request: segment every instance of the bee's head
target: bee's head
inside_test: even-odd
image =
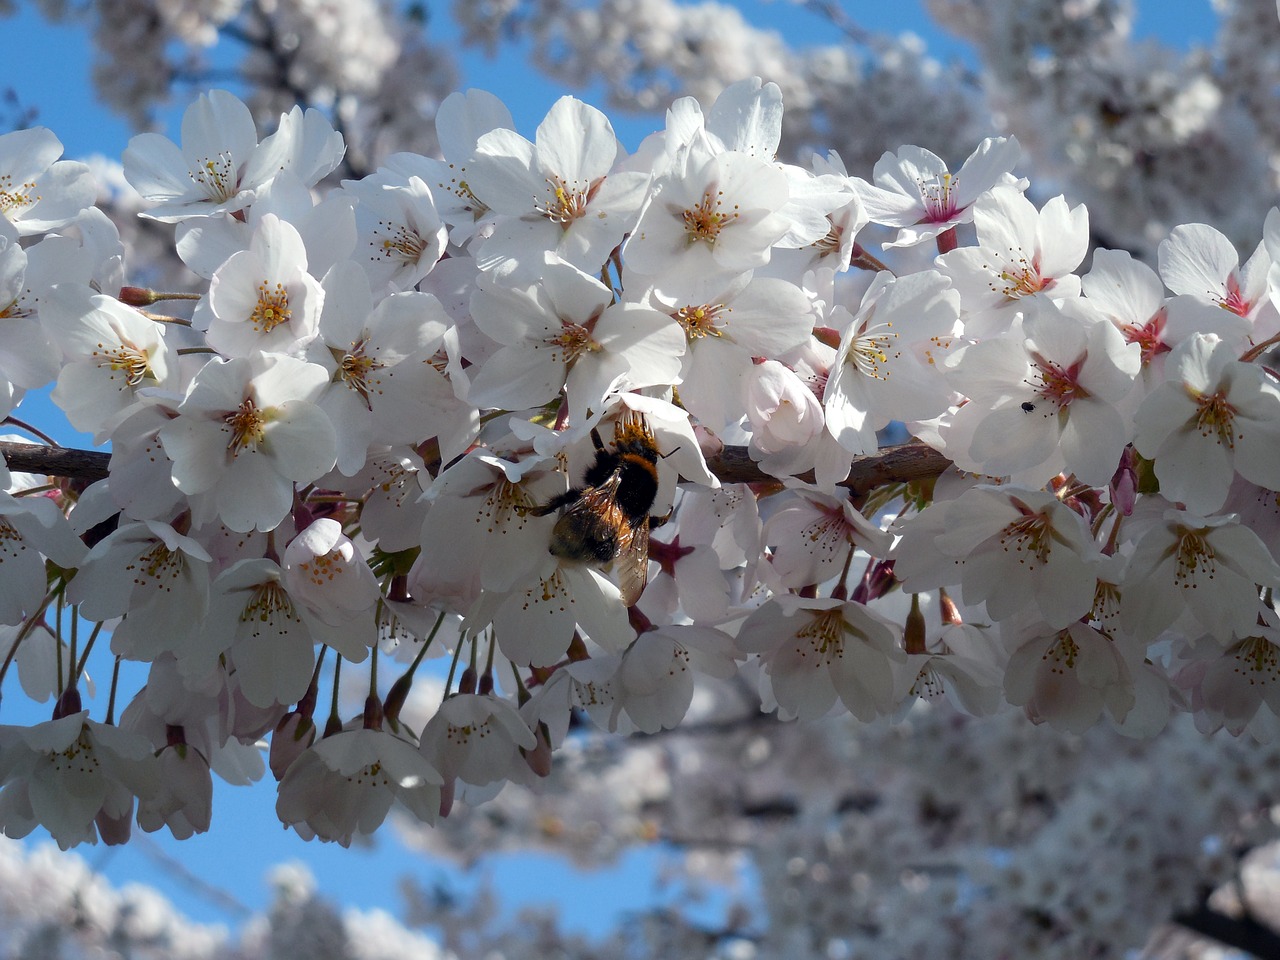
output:
[[[615,424],[614,445],[616,453],[640,457],[654,465],[661,458],[654,435],[643,415],[629,410],[620,417]]]

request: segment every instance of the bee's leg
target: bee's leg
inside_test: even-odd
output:
[[[605,451],[605,446],[596,427],[591,428],[591,438],[594,446],[597,451]]]
[[[538,517],[545,516],[557,510],[575,503],[581,499],[581,491],[576,489],[570,489],[560,494],[540,506],[528,507],[518,507],[517,510],[521,515]]]
[[[648,518],[649,524],[649,528],[652,529],[663,526],[670,521],[674,513],[674,508],[666,514],[662,516],[656,516],[650,515]]]

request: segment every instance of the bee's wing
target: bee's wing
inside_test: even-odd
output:
[[[619,545],[627,527],[626,516],[616,501],[616,492],[621,477],[616,473],[599,486],[585,488],[574,492],[577,498],[567,506],[553,529],[550,548],[552,554],[566,560],[603,565],[613,561],[617,554]]]
[[[617,501],[617,492],[622,479],[617,471],[598,487],[589,487],[582,490],[579,499],[565,510],[565,515],[579,518],[590,531],[602,537],[626,525],[625,515]]]
[[[647,584],[648,570],[649,522],[647,517],[634,525],[627,524],[625,535],[620,543],[616,564],[618,584],[623,602],[627,606],[632,606],[639,598]]]

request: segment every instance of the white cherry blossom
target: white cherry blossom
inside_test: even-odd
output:
[[[529,516],[526,511],[563,490],[562,482],[547,469],[551,466],[530,458],[517,465],[487,452],[468,455],[443,474],[430,492],[430,506],[415,543],[421,543],[422,551],[412,574],[415,593],[476,596],[478,589],[505,590],[541,563],[556,518]]]
[[[623,655],[614,683],[615,697],[609,728],[627,732],[634,729],[648,734],[676,727],[683,719],[693,700],[696,674],[726,679],[736,676],[737,654],[731,637],[715,628],[692,625],[673,624],[667,627],[641,633]]]
[[[417,177],[429,186],[440,216],[449,227],[450,242],[457,246],[463,246],[481,231],[491,227],[494,214],[472,191],[469,166],[480,137],[494,129],[514,130],[514,122],[508,109],[495,95],[479,89],[470,89],[463,92],[453,92],[441,102],[436,112],[435,123],[443,160],[410,153],[394,154],[386,160],[386,169],[406,177]]]
[[[811,490],[798,490],[764,522],[763,543],[772,548],[771,566],[786,587],[797,588],[826,582],[837,575],[848,563],[851,552],[858,548],[880,558],[887,554],[892,538],[862,515],[846,497],[838,497]]]
[[[282,567],[268,559],[245,559],[222,571],[212,585],[209,615],[201,625],[200,641],[179,664],[184,675],[197,682],[216,669],[219,656],[225,652],[242,696],[254,707],[271,710],[278,704],[296,703],[306,693],[316,661],[315,644],[326,643],[352,663],[366,659],[371,643],[378,639],[371,616],[366,630],[360,631],[358,617],[334,624],[321,619],[300,597],[292,596]]]
[[[844,448],[854,455],[872,452],[878,447],[876,432],[893,420],[925,420],[945,412],[951,399],[945,382],[939,374],[938,363],[954,340],[960,309],[960,298],[943,275],[930,270],[895,280],[879,273],[864,297],[855,317],[840,307],[833,308],[831,320],[842,326],[840,346],[826,382],[823,400],[828,429]]]
[[[6,658],[12,654],[23,693],[33,702],[43,703],[61,694],[58,677],[66,678],[75,668],[70,659],[70,649],[66,641],[59,641],[43,623],[28,631],[16,625],[0,626],[0,650]],[[91,697],[94,691],[91,683],[87,681],[86,685]],[[21,636],[21,641],[15,653],[12,648]]]
[[[1202,298],[1187,294],[1166,299],[1163,284],[1154,270],[1125,251],[1098,249],[1094,251],[1091,270],[1081,278],[1082,292],[1091,306],[1115,324],[1128,342],[1137,343],[1141,350],[1144,380],[1152,381],[1163,371],[1164,361],[1169,351],[1196,332],[1213,333],[1244,348],[1253,329],[1248,320],[1229,310],[1221,309]]]
[[[361,528],[364,535],[379,544],[382,549],[395,552],[417,546],[421,539],[419,535],[429,504],[422,498],[424,482],[429,484],[430,478],[420,457],[408,450],[374,454],[369,457],[364,469],[353,478],[354,482],[368,479],[367,494],[360,516]]]
[[[1007,181],[1022,152],[1015,137],[985,138],[956,173],[951,173],[943,160],[928,150],[915,146],[903,146],[895,153],[885,153],[875,165],[872,184],[860,183],[858,189],[870,221],[899,228],[895,238],[883,244],[887,248],[912,246],[935,238],[959,224],[973,221],[973,205],[980,196],[998,184]]]
[[[1112,323],[1082,320],[1051,305],[1028,306],[1019,329],[1007,336],[993,338],[962,348],[945,359],[950,385],[970,399],[948,421],[941,431],[953,460],[962,468],[992,476],[1015,475],[1020,482],[1036,487],[1060,472],[1070,472],[1088,484],[1104,485],[1115,471],[1132,430],[1119,406],[1133,387],[1140,368],[1139,346],[1126,342]]]
[[[210,281],[206,335],[209,345],[226,357],[246,357],[255,352],[299,355],[317,334],[324,295],[320,282],[308,273],[306,252],[300,235],[291,224],[267,214],[258,225],[247,250],[236,252],[216,271]]]
[[[1280,316],[1271,299],[1268,277],[1273,260],[1265,244],[1260,242],[1251,257],[1242,266],[1235,248],[1229,239],[1213,227],[1194,223],[1175,226],[1158,248],[1160,276],[1173,293],[1197,297],[1250,321],[1256,343],[1277,332]]]
[[[317,403],[334,425],[338,443],[337,469],[349,477],[362,468],[370,446],[415,442],[447,430],[447,415],[457,403],[451,384],[432,362],[449,325],[439,301],[430,294],[408,291],[375,300],[364,272],[348,261],[336,265],[325,277],[325,306],[319,322],[319,336],[308,345],[307,358],[331,371],[331,383]]]
[[[343,181],[343,188],[356,202],[357,260],[368,274],[371,286],[378,293],[410,290],[432,270],[444,253],[448,235],[426,183],[416,175],[406,178],[384,170],[359,181]]]
[[[764,470],[777,476],[784,476],[804,471],[795,461],[824,430],[826,425],[821,404],[808,385],[790,368],[774,360],[765,360],[750,367],[745,378],[743,403],[751,430],[749,449],[752,456]]]
[[[754,276],[749,272],[731,278],[715,273],[706,276],[680,275],[658,278],[652,288],[642,295],[640,302],[668,316],[686,342],[678,378],[683,404],[711,430],[720,430],[742,416],[744,383],[755,357],[775,357],[803,343],[809,337],[815,319],[813,305],[795,285],[780,279]]]
[[[708,544],[682,542],[678,532],[670,541],[661,536],[666,530],[659,530],[649,538],[649,561],[657,561],[659,573],[651,578],[641,598],[642,609],[651,609],[659,623],[677,619],[675,612],[678,608],[685,617],[697,623],[720,623],[727,617],[730,607],[730,582],[725,573],[721,556]]]
[[[174,391],[181,386],[177,346],[166,337],[163,326],[109,296],[94,294],[89,286],[59,285],[43,302],[40,313],[42,323],[62,351],[63,365],[51,397],[64,411],[74,427],[103,439],[148,401],[147,390]]]
[[[1253,531],[1242,525],[1236,516],[1206,518],[1186,511],[1167,510],[1159,520],[1149,523],[1134,546],[1120,589],[1123,600],[1119,620],[1126,634],[1147,642],[1174,623],[1184,611],[1221,643],[1253,634],[1261,608],[1257,585],[1273,588],[1280,585],[1280,567]]]
[[[284,519],[292,503],[293,481],[312,481],[333,467],[336,458],[334,426],[314,404],[327,380],[324,368],[286,355],[256,354],[246,359],[212,360],[197,374],[177,411],[178,417],[159,430],[160,441],[173,464],[173,483],[186,495],[204,494],[200,520],[218,518],[234,531],[271,530]]]
[[[596,569],[545,553],[536,568],[515,582],[509,590],[484,594],[468,616],[466,625],[475,630],[491,622],[501,653],[517,665],[549,666],[558,662],[564,655],[579,628],[596,646],[610,652],[620,652],[634,637],[618,587]]]
[[[0,347],[0,374],[13,385],[24,390],[42,387],[57,377],[59,352],[41,322],[37,311],[41,303],[47,299],[48,287],[57,277],[44,277],[38,269],[39,253],[46,249],[44,243],[35,245],[30,252],[21,247],[17,230],[0,216],[0,321],[4,323],[5,336]],[[64,258],[56,255],[50,265],[55,270],[67,270]],[[30,262],[34,256],[38,263]]]
[[[78,567],[88,550],[53,502],[44,498],[30,497],[18,499],[6,493],[0,493],[0,624],[16,624],[36,610],[47,588],[44,557],[68,569]]]
[[[480,267],[487,270],[505,264],[538,266],[540,253],[546,251],[584,271],[595,272],[633,226],[650,178],[641,172],[612,172],[620,148],[609,121],[598,109],[568,96],[558,99],[539,126],[534,144],[510,130],[499,127],[479,136],[469,166],[468,186],[478,199],[498,215],[491,234],[475,253]]]
[[[64,146],[53,132],[42,126],[0,134],[0,215],[23,236],[30,236],[64,226],[94,203],[96,191],[93,175],[84,163],[60,159]]]
[[[343,533],[341,524],[331,518],[322,517],[315,520],[290,541],[283,554],[284,583],[291,597],[328,625],[341,628],[371,647],[375,639],[373,613],[379,597],[379,588],[372,571],[351,539]]]
[[[690,155],[704,156],[732,152],[772,163],[787,178],[788,200],[777,212],[790,223],[786,233],[778,241],[778,247],[794,249],[824,242],[833,228],[830,216],[847,207],[843,221],[854,233],[865,221],[851,184],[841,171],[820,175],[796,165],[776,162],[781,138],[783,98],[779,85],[754,76],[727,85],[704,115],[695,97],[679,98],[667,112],[666,129],[658,136],[665,156],[653,165],[655,173],[661,175],[684,163]]]
[[[734,275],[768,264],[772,246],[786,234],[789,222],[780,212],[790,198],[785,174],[769,163],[736,150],[713,153],[696,143],[687,148],[673,171],[655,179],[639,220],[625,246],[624,255],[629,268],[650,276],[705,276],[713,272]]]
[[[510,778],[513,765],[524,763],[519,752],[535,749],[536,738],[514,706],[502,699],[491,695],[460,693],[445,700],[423,729],[420,741],[420,751],[447,782],[456,779],[478,787]]]
[[[1079,734],[1094,724],[1105,710],[1115,722],[1122,722],[1136,701],[1129,668],[1113,640],[1104,633],[1087,624],[1073,623],[1053,632],[1028,631],[1026,640],[1011,654],[1003,687],[1010,703],[1023,708],[1034,723],[1046,722],[1058,729]]]
[[[305,247],[307,271],[319,278],[333,265],[354,256],[356,241],[354,199],[339,190],[317,200],[298,177],[287,171],[278,174],[262,189],[253,205],[242,213],[243,221],[234,216],[194,218],[180,222],[175,229],[175,249],[186,265],[201,277],[211,278],[225,262],[237,253],[248,250],[264,218],[271,216],[289,224],[297,231]]]
[[[382,823],[397,800],[420,820],[434,824],[439,809],[441,777],[413,745],[376,728],[344,730],[317,742],[290,766],[279,786],[276,810],[282,822],[307,840],[317,837],[348,847],[356,837],[372,834]]]
[[[145,832],[155,832],[167,826],[175,840],[185,840],[197,833],[207,833],[212,822],[213,785],[209,761],[195,748],[185,743],[176,743],[160,749],[156,756],[161,787],[156,795],[139,799],[137,815],[138,823]]]
[[[937,257],[937,268],[950,277],[964,307],[965,335],[979,339],[1007,331],[1016,312],[1026,309],[1027,301],[1034,298],[1058,300],[1076,297],[1080,292],[1080,281],[1073,271],[1082,263],[1088,247],[1088,212],[1082,204],[1070,209],[1062,195],[1049,200],[1038,212],[1015,186],[998,186],[975,201],[972,214],[978,239],[977,247],[962,247]]]
[[[96,843],[100,826],[107,843],[119,843],[126,839],[136,797],[152,797],[160,788],[160,772],[149,741],[137,734],[88,719],[86,710],[29,727],[0,726],[0,828],[7,837],[25,838],[37,825],[45,827],[63,849],[83,842]],[[118,823],[124,821],[123,837],[114,832]]]
[[[248,107],[230,92],[216,89],[200,96],[183,114],[180,147],[158,133],[143,133],[132,138],[123,158],[125,176],[143,198],[157,202],[143,215],[168,223],[190,218],[240,211],[252,203],[261,189],[282,170],[292,170],[310,186],[335,168],[343,153],[342,140],[319,111],[297,108],[282,117],[278,131],[259,143],[256,128]]]
[[[89,551],[67,591],[69,601],[80,604],[80,616],[99,621],[124,616],[125,620],[112,630],[112,650],[133,660],[149,661],[166,652],[182,655],[199,629],[207,610],[212,558],[199,543],[178,533],[171,526],[154,521],[123,524]]]
[[[901,536],[893,548],[894,571],[906,590],[916,592],[960,583],[966,604],[985,603],[989,615],[1001,621],[1022,610],[1033,609],[1053,628],[1064,627],[1088,613],[1093,607],[1101,552],[1091,536],[1086,520],[1055,496],[1043,492],[977,485],[951,501],[935,502],[909,523],[899,520]]]
[[[612,292],[600,282],[572,265],[548,256],[536,282],[524,281],[519,273],[493,276],[481,274],[470,302],[476,325],[502,346],[472,377],[468,398],[476,406],[518,409],[550,402],[564,389],[573,423],[585,422],[589,411],[601,412],[608,392],[673,382],[677,378],[684,340],[679,327],[658,311],[633,303],[613,303]]]
[[[838,702],[859,720],[869,721],[890,711],[893,699],[893,662],[904,659],[898,644],[896,627],[862,604],[825,598],[809,599],[780,594],[750,614],[739,630],[735,642],[741,651],[760,654],[762,667],[781,715],[805,720],[824,716]]]
[[[1152,389],[1135,415],[1135,448],[1154,462],[1163,496],[1201,514],[1218,510],[1224,503],[1236,472],[1245,479],[1271,489],[1280,489],[1280,385],[1260,364],[1240,362],[1231,344],[1211,335],[1195,334],[1173,351],[1165,363],[1166,380]]]
[[[1280,717],[1280,627],[1274,611],[1265,610],[1259,615],[1262,622],[1248,635],[1235,640],[1225,647],[1213,637],[1200,638],[1200,642],[1189,643],[1183,655],[1191,660],[1177,674],[1178,685],[1189,690],[1198,722],[1210,729],[1226,728],[1232,735],[1238,736],[1248,730],[1255,729],[1261,734],[1268,722]]]

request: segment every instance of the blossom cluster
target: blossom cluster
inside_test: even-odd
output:
[[[1010,708],[1072,733],[1103,721],[1148,736],[1185,710],[1202,726],[1271,739],[1278,729],[1280,388],[1265,359],[1280,335],[1280,211],[1246,262],[1213,227],[1192,223],[1169,232],[1154,269],[1121,251],[1095,250],[1088,271],[1089,213],[1060,196],[1034,204],[1014,138],[986,138],[956,171],[917,145],[886,153],[863,180],[832,153],[801,166],[777,160],[783,107],[777,86],[755,79],[730,86],[710,106],[678,99],[661,129],[627,154],[603,112],[565,96],[526,140],[498,99],[477,89],[449,97],[436,116],[442,158],[396,153],[371,175],[329,186],[344,141],[319,111],[294,108],[263,138],[241,100],[214,90],[187,109],[179,142],[144,133],[129,143],[122,170],[201,287],[182,296],[131,286],[118,233],[92,205],[92,178],[45,129],[0,137],[3,394],[9,411],[43,385],[74,427],[112,445],[109,476],[82,490],[12,479],[1,501],[0,619],[25,692],[56,703],[49,722],[0,728],[0,830],[16,838],[44,825],[62,845],[127,838],[131,823],[188,837],[211,822],[211,773],[242,783],[265,772],[257,744],[268,734],[280,819],[303,835],[347,843],[378,828],[395,802],[425,823],[547,773],[576,716],[621,733],[679,726],[701,683],[743,676],[782,719],[903,717],[917,700],[945,698],[975,716]],[[90,718],[77,689],[101,629],[116,659],[146,664],[146,682],[116,717]],[[898,424],[953,464],[939,476],[856,473]],[[452,657],[443,696],[425,708],[413,674],[434,653]],[[368,665],[362,711],[339,712],[342,663]],[[189,319],[154,310],[167,301],[195,301]],[[322,684],[335,704],[322,726],[314,718]]]
[[[433,960],[452,956],[421,933],[405,927],[384,910],[339,910],[320,895],[315,880],[301,863],[274,866],[266,876],[274,895],[268,909],[253,914],[235,937],[225,926],[198,922],[175,906],[163,891],[137,882],[113,887],[103,874],[77,854],[58,850],[48,843],[28,850],[21,842],[0,839],[0,920],[4,921],[6,957],[83,959],[118,952],[143,960],[253,960],[308,951],[345,960],[390,960],[408,955]]]

